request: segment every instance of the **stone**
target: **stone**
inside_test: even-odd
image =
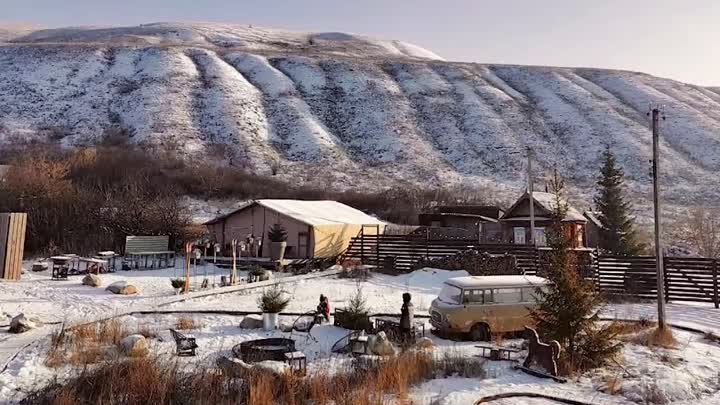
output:
[[[422,337],[416,341],[415,346],[416,347],[423,350],[431,350],[434,348],[434,344],[430,338],[426,337]]]
[[[369,339],[369,346],[371,353],[376,355],[385,356],[394,355],[396,351],[394,346],[385,333],[382,331]]]
[[[259,362],[253,364],[253,368],[256,368],[261,370],[270,372],[274,374],[282,375],[290,370],[290,366],[286,363],[281,361],[267,360]]]
[[[143,335],[137,334],[133,334],[135,335],[130,335],[124,338],[120,341],[120,346],[122,353],[128,356],[132,356],[143,355],[147,354],[148,350],[148,346],[147,339]]]
[[[48,263],[46,262],[36,262],[32,264],[31,271],[36,272],[40,272],[48,270]]]
[[[249,372],[252,370],[252,366],[239,359],[224,357],[226,356],[221,356],[216,360],[216,364],[221,371],[223,375],[228,378],[243,378],[247,377]]]
[[[82,280],[82,284],[85,285],[95,287],[100,287],[102,283],[101,284],[101,279],[98,275],[92,274],[87,274]]]
[[[135,294],[139,291],[134,285],[129,284],[125,281],[118,281],[106,286],[106,290],[111,292],[115,294],[126,295],[130,295]]]
[[[239,327],[243,329],[259,329],[263,327],[263,321],[262,316],[258,315],[247,315],[240,321]]]
[[[36,318],[27,318],[22,312],[20,314],[12,318],[10,324],[9,333],[23,333],[29,330],[34,329],[38,327],[40,323]]]

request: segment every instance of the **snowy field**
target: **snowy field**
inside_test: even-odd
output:
[[[462,405],[471,403],[483,396],[508,392],[537,392],[599,404],[645,404],[651,397],[682,405],[720,404],[720,346],[704,340],[702,335],[676,330],[675,334],[679,344],[677,349],[652,349],[636,344],[627,344],[618,365],[587,373],[564,384],[536,378],[514,370],[509,362],[485,362],[486,377],[482,379],[451,378],[432,380],[414,388],[411,394],[416,404]],[[168,278],[180,275],[180,269],[157,270],[121,272],[101,276],[105,285],[118,280],[127,280],[140,289],[139,295],[129,297],[115,296],[100,289],[80,285],[81,276],[71,276],[70,281],[51,281],[46,273],[25,274],[21,282],[0,284],[0,311],[12,314],[22,311],[31,316],[39,316],[43,321],[76,323],[141,309],[257,311],[258,290],[192,299],[183,302],[169,303],[176,297]],[[467,273],[426,269],[399,276],[376,275],[364,282],[333,277],[285,283],[283,287],[293,298],[287,311],[302,312],[314,309],[320,294],[328,295],[332,309],[344,306],[359,287],[368,300],[370,312],[399,313],[402,292],[412,292],[417,314],[425,314],[445,279]],[[288,337],[287,333],[239,329],[240,316],[201,314],[171,314],[126,316],[119,318],[129,329],[148,328],[157,332],[159,337],[151,339],[151,350],[159,355],[173,356],[174,348],[168,329],[176,324],[180,317],[191,317],[199,327],[187,332],[195,336],[200,347],[197,358],[186,358],[181,361],[211,364],[217,356],[229,355],[231,347],[243,341],[271,336]],[[20,351],[0,376],[0,404],[6,405],[19,398],[19,392],[67,371],[51,369],[44,365],[48,344],[47,335],[58,325],[48,325],[29,335],[8,335],[3,328],[0,334],[0,348],[17,348],[11,352],[0,350],[0,369],[15,352]],[[298,349],[308,354],[308,370],[338,370],[349,363],[349,357],[330,353],[330,349],[347,331],[330,325],[322,325],[312,330],[317,342],[296,336]],[[670,322],[720,333],[720,311],[708,306],[673,303],[668,306]],[[609,307],[605,315],[612,318],[654,318],[654,304],[615,304]],[[448,351],[469,356],[480,355],[474,343],[450,341],[429,334],[439,354]],[[545,405],[553,402],[537,399],[516,398],[495,401],[491,403],[509,405],[532,404]],[[617,379],[618,392],[614,395],[603,392],[610,379]],[[218,280],[227,270],[217,269],[214,273]],[[505,344],[520,345],[521,340],[506,340]],[[213,267],[206,270],[212,280]],[[293,318],[285,317],[280,321],[291,322]],[[198,274],[203,274],[205,269],[199,267]]]

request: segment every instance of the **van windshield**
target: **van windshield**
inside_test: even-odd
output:
[[[451,285],[445,284],[441,290],[438,296],[439,300],[449,303],[458,304],[460,303],[461,295],[462,292],[460,288]]]

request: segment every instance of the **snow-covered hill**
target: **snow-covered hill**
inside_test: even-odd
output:
[[[18,138],[51,137],[67,145],[94,142],[111,126],[127,129],[135,142],[175,149],[199,158],[220,159],[267,173],[279,161],[281,176],[352,187],[406,180],[426,184],[472,183],[515,195],[523,186],[526,145],[534,148],[540,173],[556,166],[573,183],[578,198],[588,203],[599,163],[599,153],[610,144],[627,173],[631,192],[639,197],[647,195],[651,186],[648,174],[651,143],[647,113],[649,102],[664,104],[667,118],[662,125],[663,178],[666,198],[674,205],[720,204],[720,90],[631,72],[578,68],[535,67],[446,62],[431,52],[410,44],[339,33],[298,33],[233,25],[164,23],[122,28],[70,28],[43,30],[4,31],[5,42],[0,44],[0,141],[11,142]]]

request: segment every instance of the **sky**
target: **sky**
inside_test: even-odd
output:
[[[40,27],[55,27],[75,25],[129,25],[165,21],[198,21],[235,23],[313,32],[339,31],[407,41],[424,47],[449,60],[492,63],[608,68],[639,71],[701,85],[720,86],[720,0],[594,0],[492,0],[388,0],[382,1],[258,0],[0,0],[0,25],[29,24]]]

